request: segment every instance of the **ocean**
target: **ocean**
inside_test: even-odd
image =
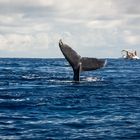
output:
[[[73,71],[65,59],[39,59],[1,58],[0,61],[0,140],[32,140],[36,139],[45,140],[140,140],[140,60],[107,59],[107,64],[104,68],[94,71],[85,72],[81,73],[81,79],[80,83],[73,82]]]

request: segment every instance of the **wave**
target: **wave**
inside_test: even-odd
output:
[[[83,79],[82,78],[82,82],[92,82],[103,81],[103,78],[95,77],[87,77]]]
[[[81,77],[80,81],[78,82],[73,81],[72,77],[71,79],[67,80],[69,78],[63,78],[53,79],[49,79],[48,82],[49,83],[51,84],[51,87],[57,86],[61,84],[65,84],[70,83],[70,84],[77,83],[86,83],[93,82],[104,81],[104,79],[103,78],[95,77]]]
[[[34,74],[30,74],[32,75],[24,75],[22,76],[22,80],[31,80],[40,79],[41,77]]]

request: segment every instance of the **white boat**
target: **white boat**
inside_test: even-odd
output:
[[[125,59],[135,59],[133,60],[138,59],[140,58],[137,56],[137,52],[135,50],[134,52],[126,50],[122,50],[122,54],[124,52],[126,53],[121,56]]]

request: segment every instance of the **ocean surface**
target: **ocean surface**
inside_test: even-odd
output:
[[[108,63],[104,68],[95,71],[85,72],[81,73],[81,80],[79,84],[72,81],[73,75],[72,69],[65,59],[17,59],[1,58],[0,61],[0,140],[31,140],[37,139],[44,140],[140,140],[140,60],[107,59]]]

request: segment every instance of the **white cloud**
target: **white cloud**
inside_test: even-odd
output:
[[[90,21],[87,23],[87,27],[92,28],[101,28],[99,29],[104,28],[117,28],[121,26],[123,21],[121,20],[113,20],[109,21],[103,20],[92,20],[94,21]]]
[[[42,33],[40,34],[34,35],[18,34],[12,34],[0,35],[0,41],[1,47],[0,45],[0,50],[9,50],[7,51],[25,50],[29,51],[30,50],[34,50],[34,52],[37,48],[37,50],[42,49],[47,50],[49,42],[49,38],[48,38],[47,34]]]
[[[140,34],[136,34],[131,32],[132,31],[124,31],[124,41],[129,44],[132,45],[139,45],[140,43]]]
[[[33,6],[37,5],[38,7],[38,5],[43,6],[49,6],[53,4],[54,2],[54,0],[35,0],[37,1],[31,0],[19,0],[21,1],[17,0],[11,0],[13,1],[9,0],[1,0],[0,3],[1,4],[6,4],[10,5],[11,3],[11,7],[13,5],[23,6],[28,4],[28,6]]]
[[[76,1],[68,0],[11,0],[0,0],[0,45],[1,43],[0,50],[7,52],[10,51],[15,51],[14,55],[18,54],[22,56],[22,50],[30,52],[37,52],[33,56],[37,57],[44,56],[46,51],[46,56],[54,56],[59,57],[55,51],[59,51],[58,46],[58,42],[60,38],[61,38],[76,49],[82,53],[90,56],[93,54],[90,52],[96,52],[100,49],[105,50],[111,50],[104,53],[103,52],[101,57],[106,57],[111,54],[117,56],[120,52],[113,51],[116,49],[122,50],[124,46],[129,45],[129,47],[135,47],[140,51],[138,47],[140,44],[140,25],[139,27],[140,19],[140,12],[139,7],[140,1],[138,0],[85,0],[74,0]],[[91,49],[91,51],[87,51],[87,47]],[[30,53],[27,53],[27,57],[30,57]],[[130,33],[125,32],[129,31]]]

